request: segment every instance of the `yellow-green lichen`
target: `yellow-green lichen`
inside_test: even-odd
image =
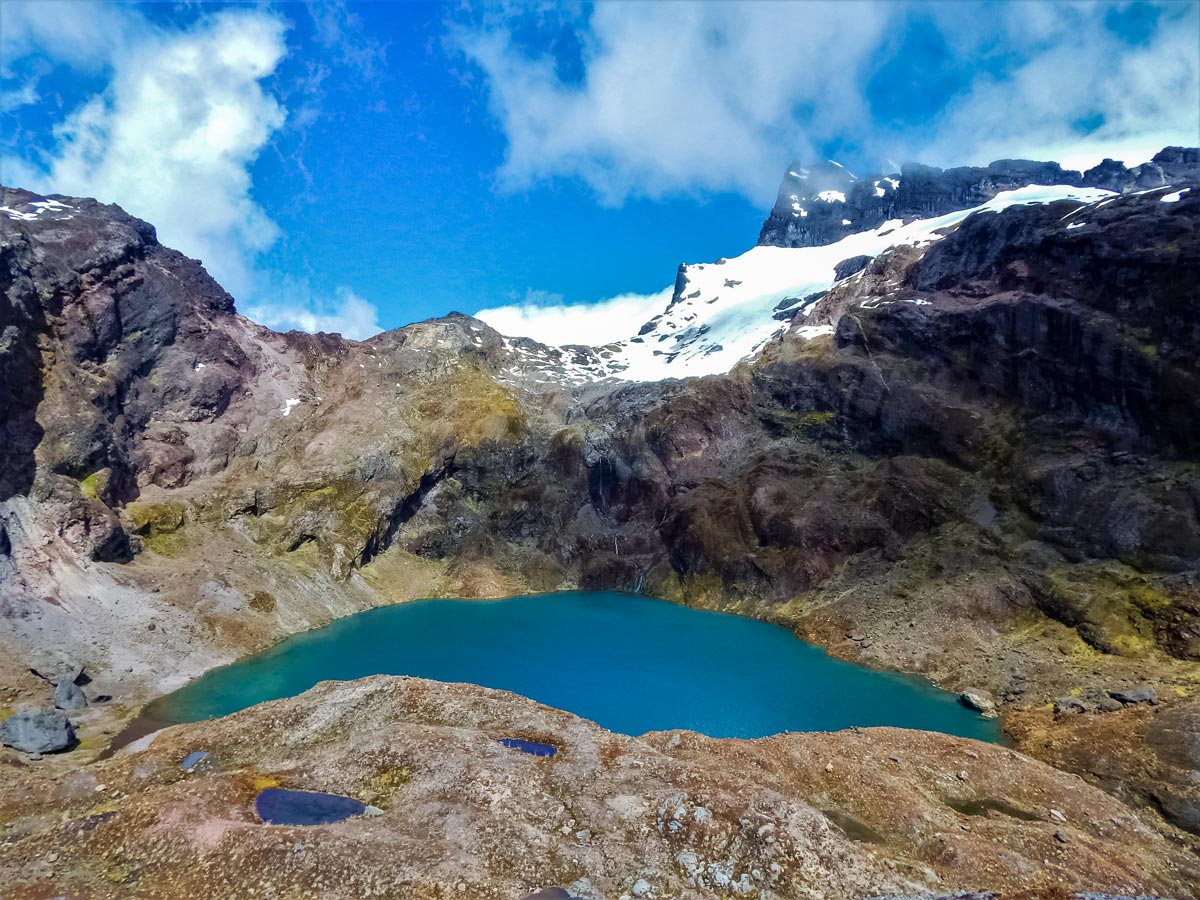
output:
[[[89,500],[97,500],[106,490],[111,474],[111,469],[104,468],[91,473],[79,481],[80,492]]]
[[[150,503],[133,503],[126,506],[125,511],[132,523],[134,532],[143,536],[152,537],[162,534],[173,533],[183,526],[186,514],[185,504],[170,502],[152,502]]]

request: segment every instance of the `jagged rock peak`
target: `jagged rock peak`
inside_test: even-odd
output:
[[[869,175],[860,179],[833,161],[807,166],[794,160],[785,171],[775,205],[760,232],[758,246],[805,247],[829,244],[857,232],[878,227],[888,220],[940,215],[983,204],[1000,192],[1033,184],[1099,187],[1123,192],[1200,179],[1200,148],[1166,147],[1149,162],[1131,168],[1111,158],[1084,172],[1062,168],[1058,163],[1018,159],[997,160],[984,167],[960,167],[945,169],[914,163],[904,164],[898,173]]]

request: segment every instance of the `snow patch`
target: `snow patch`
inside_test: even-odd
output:
[[[980,206],[906,224],[900,219],[887,221],[875,229],[850,234],[836,242],[822,246],[795,248],[758,246],[719,265],[686,265],[681,273],[687,288],[675,293],[668,289],[653,330],[603,347],[577,351],[539,350],[536,361],[507,340],[504,347],[514,354],[509,373],[518,383],[531,377],[535,362],[538,377],[547,369],[557,372],[560,381],[582,382],[611,378],[637,382],[725,373],[787,327],[773,316],[782,308],[802,312],[799,300],[828,290],[835,282],[835,265],[859,254],[873,258],[895,246],[925,246],[941,239],[942,233],[974,214],[996,213],[1010,206],[1072,200],[1084,205],[1117,197],[1116,192],[1095,188],[1036,185],[1001,193]],[[795,333],[809,339],[833,332],[831,326],[802,326]],[[915,298],[909,301],[920,306],[930,301]],[[580,335],[582,340],[562,342],[584,344],[588,336]],[[740,282],[734,291],[726,282]],[[868,303],[890,302],[881,297]]]
[[[821,336],[830,335],[834,333],[834,325],[824,324],[826,325],[819,325],[799,326],[793,331],[796,335],[806,340],[811,340]]]
[[[825,202],[831,203],[834,202],[845,202],[845,195],[842,191],[829,190],[818,192],[817,198]]]
[[[24,204],[25,207],[32,207],[32,211],[28,212],[16,208],[5,206],[0,206],[0,211],[7,215],[11,220],[34,221],[39,219],[43,213],[62,213],[67,210],[76,211],[74,207],[56,200],[49,199],[38,201],[30,201]],[[69,215],[56,215],[56,219],[69,219],[74,217]]]
[[[282,408],[282,415],[285,417],[289,416],[293,408],[302,402],[297,398],[286,399]]]
[[[1164,196],[1160,198],[1160,202],[1177,202],[1181,199],[1183,194],[1190,190],[1190,188],[1185,188],[1175,192]]]

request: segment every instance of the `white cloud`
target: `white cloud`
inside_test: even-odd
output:
[[[487,76],[491,107],[509,142],[501,173],[502,183],[518,189],[559,175],[584,180],[607,202],[616,204],[631,194],[652,196],[695,189],[735,189],[764,202],[773,193],[784,155],[809,147],[807,118],[834,132],[862,117],[864,100],[857,88],[893,18],[888,4],[864,9],[862,3],[844,2],[826,5],[737,2],[733,3],[596,3],[587,26],[577,21],[563,24],[580,33],[586,75],[579,85],[561,79],[549,55],[530,55],[517,41],[511,22],[490,20],[478,26],[452,28],[452,40]]]
[[[519,39],[530,30],[527,8],[514,6],[451,28],[452,43],[484,73],[491,110],[508,143],[499,175],[501,185],[516,189],[558,178],[582,180],[605,202],[617,205],[629,197],[731,189],[765,205],[771,198],[783,165],[792,157],[811,158],[822,142],[840,142],[882,161],[897,156],[945,165],[985,162],[1004,156],[1044,157],[1063,152],[1090,159],[1138,150],[1136,164],[1167,143],[1200,142],[1200,52],[1196,44],[1198,4],[1161,4],[1159,20],[1147,43],[1132,46],[1106,27],[1106,17],[1120,5],[1085,3],[999,4],[976,14],[969,5],[887,2],[733,3],[597,3],[589,17],[566,17],[548,30],[571,34],[581,49],[581,77],[565,77],[553,57]],[[883,111],[880,122],[868,107],[866,87],[885,63],[905,63],[904,34],[916,24],[937,29],[952,58],[971,65],[1011,55],[1002,76],[980,75],[950,100],[944,112],[913,122],[903,109]],[[1083,122],[1102,116],[1104,123],[1087,134]],[[916,71],[929,62],[912,58]]]
[[[375,306],[346,287],[338,287],[333,298],[316,297],[307,285],[284,279],[285,288],[277,300],[253,303],[242,311],[251,319],[279,331],[294,330],[338,333],[355,340],[363,340],[383,330],[378,321],[379,312]]]
[[[574,343],[596,346],[628,338],[646,321],[663,310],[672,298],[673,287],[653,294],[625,294],[588,304],[566,304],[561,295],[531,290],[522,302],[481,310],[474,315],[505,335],[529,337],[552,346]]]
[[[107,65],[125,45],[130,34],[145,25],[143,17],[125,5],[99,2],[95,0],[6,0],[0,7],[0,75],[9,76],[10,63],[31,54],[69,63],[78,68],[97,70]]]
[[[41,159],[5,160],[5,178],[37,191],[89,196],[122,205],[126,210],[155,224],[163,243],[202,259],[212,274],[237,297],[252,291],[255,258],[278,238],[278,228],[251,195],[250,165],[285,118],[285,111],[260,83],[273,72],[286,52],[283,20],[272,14],[237,9],[202,18],[186,30],[162,30],[127,14],[108,23],[123,30],[109,41],[111,78],[108,88],[79,107],[54,129],[55,148]],[[62,46],[69,60],[78,53],[73,38]],[[45,40],[44,32],[30,26],[31,37]],[[75,5],[57,10],[69,20]]]
[[[1169,144],[1200,144],[1200,4],[1163,5],[1159,26],[1143,44],[1127,45],[1104,26],[1104,15],[1113,8],[1100,4],[1024,4],[1019,8],[1005,6],[1002,29],[1007,41],[1018,47],[1034,42],[1040,49],[1004,77],[980,76],[968,92],[953,101],[938,122],[927,153],[943,164],[980,163],[1007,156],[1057,160],[1067,168],[1086,169],[1108,156],[1136,166]],[[1103,123],[1083,134],[1077,124],[1091,119]]]

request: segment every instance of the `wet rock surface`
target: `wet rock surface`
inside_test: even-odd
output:
[[[0,819],[11,822],[0,867],[0,893],[36,897],[42,889],[87,897],[222,896],[362,897],[377,892],[400,898],[456,895],[499,900],[557,888],[575,897],[716,897],[845,898],[944,891],[947,884],[984,891],[1088,890],[1190,897],[1197,873],[1195,860],[1106,793],[1008,748],[899,728],[785,735],[757,741],[717,740],[686,732],[662,732],[631,739],[512,694],[469,686],[379,676],[354,682],[323,683],[299,698],[257,706],[227,718],[172,728],[157,735],[146,749],[83,767],[48,792],[54,774],[34,767],[17,768],[0,798]],[[308,826],[264,825],[254,809],[263,790],[333,793],[377,806],[384,814]],[[533,734],[564,749],[554,759],[538,759],[500,747],[498,737],[510,732]],[[179,758],[200,743],[223,760],[222,771],[197,779],[179,771]],[[948,803],[1000,799],[1027,814],[964,814]]]

